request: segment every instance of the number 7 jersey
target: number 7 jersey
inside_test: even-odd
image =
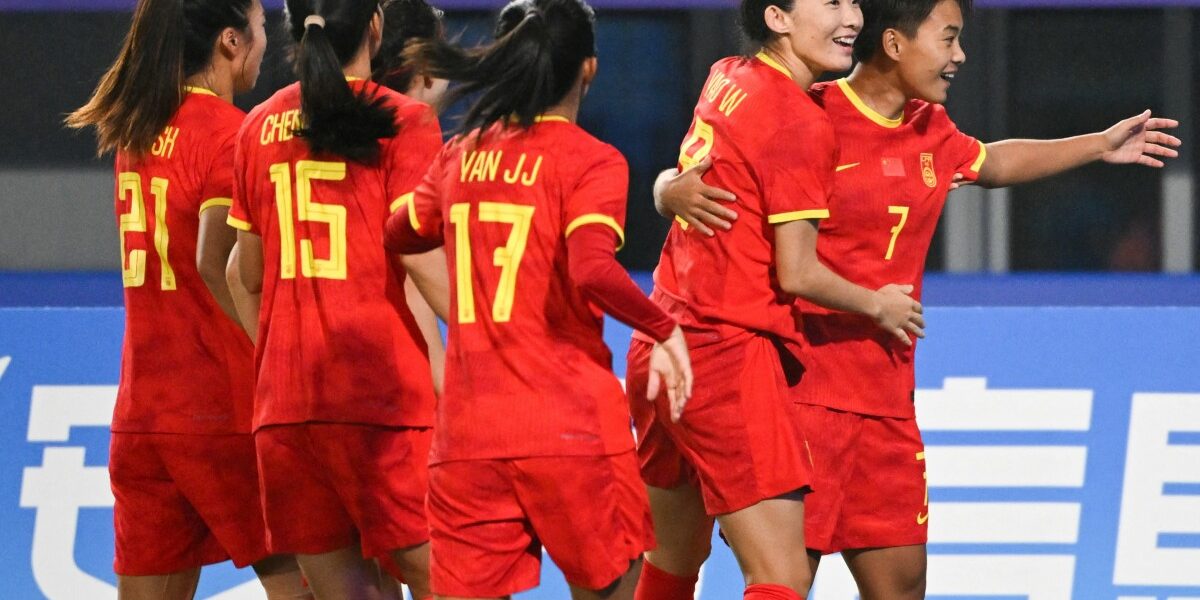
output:
[[[614,242],[622,241],[629,168],[619,152],[561,117],[545,116],[527,130],[497,124],[480,136],[473,132],[449,142],[430,169],[407,214],[394,214],[388,226],[389,247],[411,252],[446,244],[450,278],[451,301],[444,395],[440,400],[431,461],[558,456],[610,455],[633,449],[630,416],[621,386],[611,370],[611,355],[602,338],[602,313],[588,302],[569,278],[566,240],[579,226],[611,228]]]
[[[378,164],[358,164],[328,153],[314,154],[294,130],[300,126],[299,83],[284,88],[251,112],[239,134],[230,225],[261,236],[263,249],[263,283],[256,355],[255,427],[315,421],[414,427],[432,426],[434,396],[426,346],[405,300],[403,269],[391,261],[382,246],[383,229],[389,213],[407,200],[442,143],[436,117],[429,107],[386,88],[356,79],[349,84],[357,91],[368,85],[396,111],[397,137],[381,140]]]

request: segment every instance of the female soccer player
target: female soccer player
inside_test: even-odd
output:
[[[686,418],[675,424],[666,418],[661,401],[652,412],[636,401],[644,388],[646,343],[635,335],[629,354],[628,387],[638,429],[643,478],[650,486],[659,548],[649,554],[638,598],[691,598],[699,566],[707,556],[713,516],[719,521],[747,580],[745,598],[797,598],[805,596],[812,581],[803,544],[803,493],[810,483],[810,465],[788,393],[802,341],[791,319],[790,294],[807,296],[871,318],[890,335],[908,341],[907,332],[921,333],[920,308],[900,286],[887,285],[874,292],[846,282],[815,260],[816,222],[827,217],[837,150],[829,120],[805,93],[807,88],[823,71],[847,69],[862,17],[855,2],[744,0],[741,5],[743,33],[762,47],[752,58],[731,57],[714,64],[697,106],[691,130],[681,149],[681,167],[711,158],[713,179],[733,188],[751,215],[726,235],[715,239],[675,226],[669,234],[655,278],[654,300],[680,318],[693,348],[698,388]]]
[[[480,95],[465,117],[465,133],[446,144],[406,212],[393,214],[387,230],[388,249],[402,254],[446,246],[445,262],[410,269],[418,281],[438,282],[426,298],[450,323],[445,394],[440,400],[431,462],[429,512],[432,529],[432,586],[439,598],[501,598],[538,585],[542,545],[565,574],[574,598],[631,598],[642,552],[653,545],[648,501],[638,476],[624,395],[610,368],[611,357],[602,339],[602,309],[654,338],[652,389],[664,379],[677,418],[690,389],[690,369],[681,331],[672,319],[644,297],[613,256],[622,239],[629,171],[621,154],[575,125],[581,102],[596,73],[593,12],[582,0],[517,0],[501,10],[493,44],[466,52],[439,41],[422,42],[407,52],[418,71],[461,82],[453,96]]]
[[[381,590],[377,569],[365,557],[386,557],[397,565],[416,598],[428,597],[428,527],[424,512],[434,395],[425,343],[406,304],[402,272],[382,250],[383,227],[389,212],[405,203],[442,142],[436,118],[430,107],[366,80],[382,34],[382,14],[375,0],[288,0],[286,6],[291,35],[298,44],[295,61],[299,80],[251,111],[238,138],[234,202],[228,221],[238,229],[239,274],[257,309],[255,433],[263,492],[263,506],[272,550],[294,552],[317,598],[378,598]]]
[[[1177,126],[1175,120],[1151,118],[1149,111],[1122,121],[1102,132],[1059,140],[1008,140],[985,145],[957,130],[941,105],[965,57],[958,40],[969,0],[867,0],[862,4],[866,25],[854,48],[860,64],[848,78],[812,88],[833,123],[841,153],[829,218],[822,225],[817,250],[820,259],[839,274],[867,285],[888,281],[910,282],[918,298],[928,249],[948,191],[961,179],[989,187],[1012,185],[1053,175],[1095,160],[1162,167],[1159,157],[1173,157],[1180,140],[1157,130]],[[815,567],[820,555],[842,551],[864,598],[924,598],[928,512],[923,445],[913,412],[913,347],[879,334],[868,320],[801,301],[803,333],[810,345],[805,355],[806,374],[793,389],[815,465],[815,492],[808,497],[806,536]],[[702,185],[694,172],[663,186],[662,204],[688,221],[725,229],[734,213],[704,197],[721,198],[724,192]]]
[[[201,566],[230,559],[239,567],[252,563],[270,598],[308,598],[292,557],[269,557],[258,498],[258,479],[250,421],[253,379],[250,343],[229,316],[234,313],[228,293],[212,295],[204,286],[210,274],[205,249],[197,247],[198,231],[228,208],[232,194],[233,140],[245,114],[231,104],[233,95],[254,87],[267,41],[263,8],[258,0],[141,0],[122,50],[87,104],[66,119],[70,127],[96,127],[100,153],[116,152],[115,212],[120,231],[126,322],[119,392],[113,421],[109,468],[115,500],[114,515],[118,596],[124,599],[192,598]]]
[[[383,3],[384,23],[384,33],[380,49],[372,61],[372,79],[380,84],[401,92],[438,110],[449,82],[416,72],[402,55],[405,46],[413,41],[425,39],[443,39],[445,33],[444,16],[442,11],[430,5],[424,0],[388,0]]]

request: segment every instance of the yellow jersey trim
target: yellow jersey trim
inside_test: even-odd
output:
[[[825,219],[829,218],[830,214],[828,209],[811,209],[807,210],[795,211],[767,216],[769,224],[779,224],[798,220],[817,219]]]
[[[219,96],[215,92],[209,89],[197,86],[184,86],[185,93],[192,93],[196,94],[214,96]]]
[[[867,105],[850,86],[846,78],[837,79],[837,84],[844,94],[858,111],[870,120],[881,126],[888,128],[897,128],[903,123],[903,116],[894,119],[888,118],[879,113]]]
[[[251,224],[247,222],[230,215],[227,218],[227,224],[236,229],[249,232],[252,228]]]
[[[231,207],[233,202],[231,198],[221,198],[219,197],[210,199],[202,203],[198,211],[201,213],[210,208],[217,207]]]
[[[406,204],[412,201],[415,193],[411,192],[399,197],[392,201],[389,207],[389,212],[394,213]]]
[[[549,122],[564,122],[568,123],[571,121],[567,118],[559,115],[539,115],[534,118],[534,123]]]
[[[839,172],[853,168],[860,165],[861,163],[857,162],[843,165],[836,166],[835,172]]]
[[[793,77],[789,70],[773,58],[768,55],[765,51],[760,51],[754,57],[766,64],[768,66],[778,71],[790,79],[794,78]]]
[[[354,76],[346,76],[345,78],[347,82],[363,81],[364,79],[365,78]]]
[[[978,156],[969,169],[973,172],[978,173],[986,159],[987,155],[986,146],[982,141],[977,141],[980,148]]]
[[[622,228],[614,218],[602,214],[593,213],[580,216],[573,220],[566,228],[564,236],[570,236],[575,230],[584,225],[591,224],[600,224],[608,226],[616,232],[620,241],[617,247],[617,251],[624,247],[625,239],[625,235]]]

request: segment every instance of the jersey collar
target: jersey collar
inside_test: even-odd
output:
[[[836,83],[843,93],[855,108],[864,116],[875,123],[886,128],[898,128],[903,122],[903,114],[900,118],[892,119],[884,116],[867,105],[857,94],[849,84],[847,78],[837,79]]]
[[[765,64],[781,73],[789,79],[793,79],[792,74],[782,65],[764,51],[759,51],[755,56],[755,58],[761,61]]]

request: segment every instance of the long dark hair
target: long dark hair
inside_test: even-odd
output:
[[[130,27],[117,58],[104,75],[87,103],[67,116],[65,123],[72,128],[95,126],[98,140],[98,155],[114,151],[126,151],[139,157],[149,152],[156,139],[181,105],[185,93],[184,83],[187,78],[205,69],[210,64],[214,44],[220,32],[227,28],[248,31],[248,15],[254,0],[139,0]]]
[[[286,0],[286,12],[292,38],[298,43],[295,59],[295,67],[300,82],[302,126],[296,133],[304,138],[313,152],[329,152],[357,162],[371,163],[377,159],[379,152],[379,139],[393,137],[397,134],[393,108],[368,85],[356,94],[350,87],[341,68],[353,58],[379,5],[377,0]],[[315,15],[324,19],[324,25],[313,23],[306,25],[306,19]]]
[[[409,45],[404,54],[417,71],[461,83],[449,95],[447,105],[468,95],[480,94],[463,120],[463,130],[484,129],[496,122],[515,117],[522,127],[530,127],[536,116],[562,100],[574,85],[584,61],[596,55],[593,10],[582,0],[514,0],[501,11],[495,29],[495,40],[492,44],[465,50],[443,40],[422,40]]]
[[[401,92],[407,91],[417,73],[403,58],[402,53],[406,45],[411,41],[423,39],[441,39],[444,35],[443,12],[423,0],[388,0],[383,4],[384,20],[384,28],[382,44],[378,53],[372,60],[372,79],[382,85]]]

